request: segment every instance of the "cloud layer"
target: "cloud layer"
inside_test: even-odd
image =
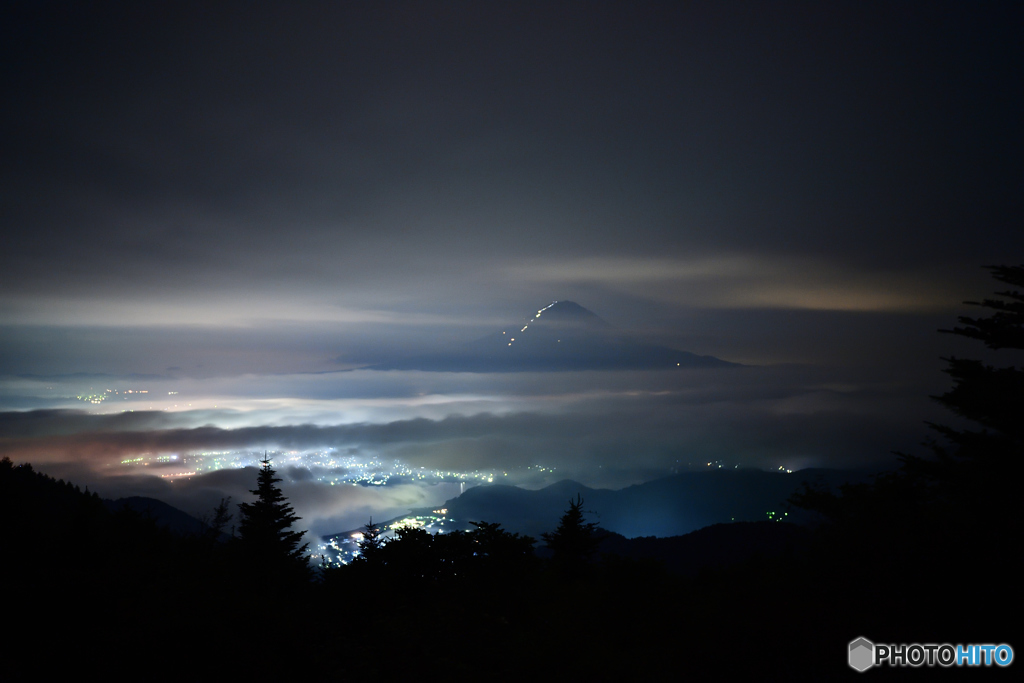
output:
[[[120,459],[147,452],[338,448],[430,467],[509,469],[537,461],[593,483],[617,487],[712,457],[754,466],[874,463],[921,440],[923,419],[942,420],[927,396],[943,391],[940,356],[978,354],[970,345],[934,334],[992,289],[982,265],[1018,259],[1024,248],[1024,97],[1020,7],[1012,3],[909,5],[836,2],[811,6],[739,3],[342,3],[283,5],[182,0],[172,5],[8,3],[0,11],[2,75],[0,202],[0,454],[39,463],[110,491],[155,491],[196,509],[211,508],[221,494],[244,495],[251,472],[214,473],[171,483],[118,470]],[[364,369],[420,354],[450,354],[555,300],[576,300],[639,342],[757,366],[726,374],[629,372],[475,373],[372,372]],[[441,491],[416,488],[331,492],[293,472],[294,497],[313,525],[430,499]]]

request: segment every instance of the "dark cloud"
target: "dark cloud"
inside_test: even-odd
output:
[[[44,435],[54,436],[84,432],[101,432],[143,431],[167,427],[176,421],[171,414],[156,412],[129,412],[106,415],[95,415],[83,410],[54,409],[22,412],[0,412],[0,433],[9,438],[30,438]]]
[[[304,3],[295,6],[188,2],[173,3],[6,3],[0,17],[3,92],[0,226],[0,453],[37,462],[117,491],[148,491],[208,510],[224,495],[245,496],[253,472],[208,473],[189,482],[112,475],[108,463],[139,452],[322,447],[394,457],[425,466],[509,468],[541,460],[567,474],[619,486],[707,456],[757,465],[853,463],[881,459],[920,440],[923,420],[942,420],[926,397],[944,388],[940,355],[979,355],[970,345],[934,334],[993,288],[979,265],[1017,260],[1024,249],[1024,103],[1019,4],[731,3]],[[553,300],[576,300],[641,342],[758,366],[730,374],[638,372],[484,373],[369,372],[358,368],[420,354],[448,354]],[[357,516],[432,497],[421,489],[328,492],[297,469],[285,474],[311,518],[357,527]]]
[[[122,416],[88,416],[76,411],[38,411],[2,414],[6,436],[0,446],[12,458],[39,461],[75,460],[102,464],[139,453],[173,453],[270,448],[304,450],[324,448],[369,450],[380,455],[398,455],[414,466],[472,469],[514,467],[541,460],[585,477],[601,464],[625,469],[627,461],[639,468],[670,468],[680,456],[694,463],[711,454],[745,464],[769,465],[782,458],[847,465],[860,459],[881,459],[893,446],[906,444],[906,433],[915,433],[926,410],[926,399],[908,407],[906,397],[887,388],[811,386],[764,381],[780,370],[742,378],[742,372],[758,373],[757,369],[735,369],[732,381],[710,386],[613,392],[607,390],[545,399],[554,411],[454,414],[438,419],[418,418],[371,423],[263,425],[230,429],[212,426],[173,429],[155,428],[167,415],[140,414],[136,420],[117,420]],[[288,476],[297,482],[305,479],[288,470]],[[122,430],[111,429],[122,421]]]
[[[479,6],[459,3],[438,8],[318,5],[221,11],[195,3],[148,9],[114,4],[117,9],[10,9],[4,36],[8,106],[4,108],[7,245],[0,260],[6,303],[22,317],[45,297],[79,298],[98,316],[97,299],[119,299],[117,311],[190,307],[193,320],[216,321],[218,314],[197,304],[223,294],[216,308],[227,312],[280,300],[282,309],[320,296],[347,306],[452,311],[444,299],[458,295],[478,311],[520,297],[497,272],[538,258],[557,266],[587,258],[797,257],[865,276],[883,269],[912,274],[917,267],[972,267],[1023,246],[1012,228],[1021,214],[1021,146],[1020,43],[1011,31],[1020,19],[1018,7],[934,5],[922,12],[853,3],[820,8],[732,5]],[[629,281],[646,299],[660,289]],[[62,315],[34,309],[52,323]]]

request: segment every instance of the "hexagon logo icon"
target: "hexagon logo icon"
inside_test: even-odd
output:
[[[862,636],[849,643],[848,662],[850,667],[861,673],[874,665],[874,644]]]

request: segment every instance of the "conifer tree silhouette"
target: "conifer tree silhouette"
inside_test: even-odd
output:
[[[597,550],[601,540],[597,532],[596,523],[584,521],[583,500],[578,493],[575,501],[570,499],[569,508],[561,518],[559,525],[555,531],[542,534],[545,544],[553,553],[553,562],[557,570],[567,578],[575,578],[581,575]]]
[[[1016,367],[993,367],[980,360],[947,356],[945,372],[953,378],[953,387],[945,393],[931,398],[974,425],[953,426],[928,423],[944,440],[928,442],[933,458],[899,453],[902,465],[898,471],[878,475],[874,483],[841,486],[842,496],[807,485],[789,500],[797,506],[822,513],[826,518],[873,530],[885,524],[893,538],[935,536],[946,538],[971,537],[973,547],[999,549],[1007,545],[1004,539],[1020,537],[1023,525],[1017,509],[1019,478],[1024,462],[1024,370]],[[1000,298],[964,302],[996,313],[987,317],[958,317],[959,326],[943,332],[981,341],[990,349],[1001,353],[1024,350],[1024,292],[1013,289],[995,293]],[[1016,266],[988,266],[995,280],[1024,289],[1024,265]],[[988,559],[996,566],[1009,566],[999,554]],[[903,524],[903,534],[892,530],[896,522]]]
[[[948,357],[945,372],[953,378],[953,386],[947,393],[932,397],[952,412],[974,423],[972,427],[956,428],[946,425],[929,425],[945,439],[946,444],[932,443],[935,459],[902,456],[906,472],[934,481],[946,498],[977,525],[984,525],[993,538],[1019,538],[1022,528],[1018,507],[1019,476],[1024,469],[1024,369],[1013,366],[994,367],[980,360]],[[965,303],[995,312],[987,317],[958,317],[959,327],[939,331],[981,341],[1001,357],[1009,351],[1008,360],[1020,360],[1019,352],[1024,349],[1024,292],[1011,289],[994,294],[1001,299],[990,298]],[[994,278],[1013,287],[1024,288],[1024,265],[1014,266],[987,266]]]
[[[946,371],[954,380],[954,388],[942,395],[934,398],[951,411],[980,425],[982,430],[956,429],[932,424],[953,446],[952,450],[936,448],[940,461],[951,455],[956,458],[973,460],[986,469],[998,468],[1005,474],[1008,467],[1017,468],[1024,453],[1024,369],[1013,367],[991,367],[978,360],[951,357],[944,359],[948,365]],[[996,311],[994,315],[984,318],[958,317],[961,326],[939,331],[982,341],[991,350],[1024,350],[1024,292],[1009,290],[995,293],[1010,300],[994,299],[965,303]],[[996,280],[1024,289],[1024,265],[1018,266],[988,266]]]
[[[308,544],[299,545],[304,532],[291,530],[298,517],[277,484],[282,480],[275,477],[276,471],[272,468],[270,459],[265,456],[258,477],[257,488],[249,491],[258,497],[254,503],[239,503],[240,521],[238,531],[241,546],[250,561],[256,562],[269,571],[295,571],[305,574],[310,570],[306,556]]]
[[[1003,614],[1020,610],[1020,593],[1016,588],[1024,567],[1017,545],[1024,530],[1024,519],[1019,513],[1019,477],[1024,461],[1024,369],[1004,364],[1019,359],[1024,346],[1024,293],[1015,289],[996,292],[998,298],[966,303],[995,312],[987,317],[958,317],[959,325],[945,332],[983,342],[991,351],[984,360],[947,357],[945,371],[953,380],[952,389],[933,398],[961,418],[959,424],[929,424],[942,438],[927,442],[932,456],[899,454],[902,464],[898,470],[877,475],[873,482],[841,485],[840,494],[808,484],[790,499],[796,506],[821,513],[826,523],[820,527],[812,558],[815,576],[827,576],[836,583],[827,589],[836,609],[858,610],[870,603],[880,624],[897,619],[907,628],[952,629],[958,624],[996,622]],[[997,587],[1005,601],[965,600],[936,601],[932,596],[942,594],[954,585]],[[1023,266],[989,266],[995,280],[1024,289]],[[892,597],[888,602],[876,599],[882,593]]]
[[[364,527],[361,538],[357,543],[360,553],[356,559],[360,561],[369,562],[373,562],[377,561],[380,549],[384,546],[384,540],[380,536],[380,529],[373,522],[371,517],[369,521]]]

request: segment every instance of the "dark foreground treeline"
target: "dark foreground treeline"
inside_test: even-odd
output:
[[[845,645],[861,634],[877,642],[1009,642],[1008,621],[1020,611],[1018,537],[997,538],[1015,525],[982,518],[987,512],[902,490],[910,482],[874,486],[873,501],[856,500],[866,516],[840,517],[820,528],[814,540],[683,577],[658,564],[593,553],[592,537],[569,538],[573,529],[598,532],[564,517],[547,540],[554,556],[540,560],[531,541],[482,522],[471,532],[435,537],[410,529],[395,542],[368,550],[367,559],[321,574],[261,566],[237,541],[225,543],[208,536],[180,536],[131,511],[112,513],[94,496],[4,459],[0,465],[0,499],[3,507],[4,671],[28,674],[64,669],[113,677],[246,674],[297,677],[304,675],[389,680],[441,675],[455,679],[575,676],[593,680],[658,676],[658,672],[701,680],[732,672],[765,680],[828,679],[848,674]]]
[[[343,568],[305,573],[286,562],[260,562],[239,539],[223,543],[214,534],[182,536],[158,527],[153,520],[129,510],[111,513],[97,497],[5,460],[0,463],[0,500],[3,506],[4,662],[6,672],[91,671],[115,678],[231,675],[361,677],[383,680],[431,677],[513,679],[529,676],[575,676],[594,680],[670,676],[709,680],[730,672],[765,680],[827,679],[856,673],[846,666],[846,643],[861,635],[878,642],[1013,642],[1008,626],[1019,612],[1020,561],[1016,552],[1019,526],[982,518],[992,510],[946,499],[952,492],[917,491],[906,473],[848,496],[861,510],[847,518],[837,514],[811,539],[686,576],[667,571],[662,563],[624,559],[595,550],[600,532],[572,516],[576,500],[541,545],[551,557],[538,559],[532,539],[504,532],[497,524],[479,523],[472,532],[435,536],[409,529],[389,544],[367,546],[365,559]],[[744,543],[733,534],[722,534],[723,544]],[[700,546],[715,551],[714,531]]]
[[[1010,644],[1020,653],[1021,518],[1018,497],[1024,444],[1024,371],[949,358],[954,387],[937,399],[974,426],[966,429],[936,428],[942,438],[929,458],[904,457],[900,470],[837,493],[808,488],[792,502],[819,515],[822,523],[806,541],[773,545],[773,552],[733,552],[750,541],[729,526],[703,532],[688,550],[720,558],[695,572],[675,573],[659,562],[623,559],[600,552],[577,499],[538,544],[549,552],[542,560],[529,539],[504,532],[497,524],[479,523],[472,532],[435,537],[407,530],[396,543],[377,545],[369,528],[362,561],[319,575],[299,562],[290,509],[267,462],[260,474],[255,502],[241,506],[240,538],[224,543],[211,533],[176,536],[129,510],[112,514],[98,498],[5,460],[0,464],[0,545],[3,549],[4,677],[16,680],[63,670],[90,677],[164,679],[256,675],[258,680],[340,679],[391,680],[572,678],[579,680],[834,680],[841,677],[1013,675],[1005,669],[872,669],[860,675],[847,666],[847,644],[861,635],[876,643]],[[992,349],[1024,350],[1024,296],[1012,290],[980,304],[997,312],[987,319],[962,318],[954,333],[982,340]],[[993,269],[997,279],[1024,288],[1024,267]]]

